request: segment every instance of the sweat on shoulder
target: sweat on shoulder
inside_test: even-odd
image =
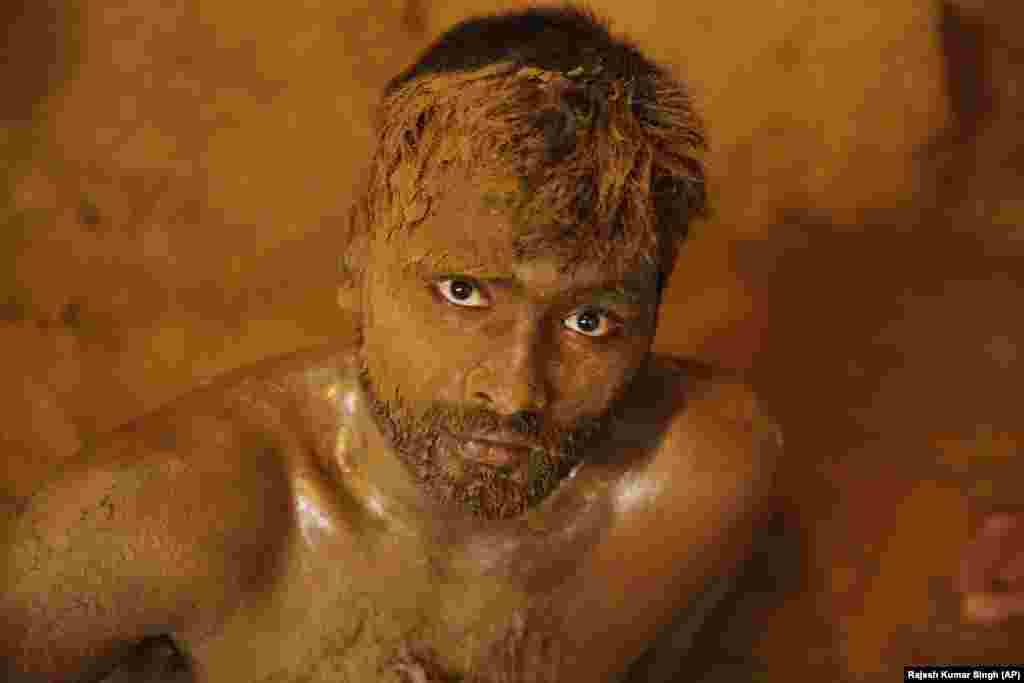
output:
[[[668,681],[679,672],[690,637],[744,558],[769,494],[779,445],[777,429],[740,378],[697,363],[651,353],[662,292],[692,220],[704,213],[703,130],[683,85],[587,11],[566,5],[484,17],[455,25],[387,86],[379,109],[377,146],[350,216],[339,301],[357,320],[350,335],[332,344],[243,368],[117,430],[71,462],[27,503],[4,536],[0,674],[14,681],[562,681]]]

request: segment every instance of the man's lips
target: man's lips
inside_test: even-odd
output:
[[[504,466],[513,464],[528,456],[531,450],[536,449],[536,445],[512,437],[488,435],[484,436],[467,435],[454,437],[459,443],[464,454],[470,459],[493,466]]]

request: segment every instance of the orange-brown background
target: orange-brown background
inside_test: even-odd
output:
[[[602,1],[592,3],[645,49],[690,81],[713,136],[709,164],[718,214],[696,230],[669,289],[658,347],[746,369],[783,424],[788,451],[780,482],[782,505],[741,585],[700,639],[692,679],[783,681],[797,673],[825,680],[894,680],[905,663],[1024,660],[1020,625],[984,629],[960,624],[952,583],[959,549],[982,510],[1020,501],[1020,412],[1024,207],[1018,177],[1023,169],[1021,15],[1012,1],[867,0]],[[232,0],[10,0],[0,5],[0,25],[8,31],[0,61],[0,432],[3,502],[26,495],[61,460],[98,434],[153,408],[207,377],[263,357],[326,341],[342,324],[333,302],[339,226],[359,164],[369,151],[371,106],[382,85],[445,27],[473,13],[523,4],[493,0],[305,0],[288,3],[239,3]]]

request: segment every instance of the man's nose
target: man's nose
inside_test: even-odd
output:
[[[535,331],[522,331],[514,336],[501,352],[492,353],[487,359],[468,374],[466,381],[466,397],[471,404],[505,415],[511,415],[523,412],[542,412],[550,401],[550,392],[545,370],[546,360],[541,341]]]

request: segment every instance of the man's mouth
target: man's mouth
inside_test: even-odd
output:
[[[528,457],[531,451],[537,449],[537,445],[511,437],[497,436],[477,436],[457,436],[453,438],[458,442],[460,451],[469,459],[484,464],[496,467],[502,467],[516,464]]]

